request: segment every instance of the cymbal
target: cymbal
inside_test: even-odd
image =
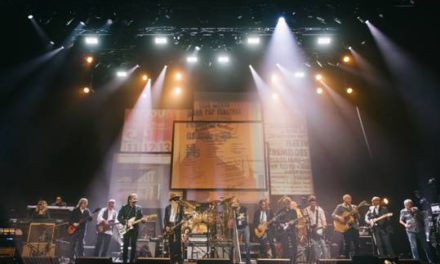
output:
[[[197,209],[195,208],[198,207],[200,204],[199,203],[195,201],[181,200],[180,199],[180,204],[181,202],[183,206],[186,207],[193,209]]]

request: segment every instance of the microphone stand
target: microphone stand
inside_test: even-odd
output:
[[[233,226],[234,232],[233,247],[234,249],[232,253],[233,253],[233,263],[242,263],[241,257],[240,246],[239,240],[238,231],[236,223],[236,211],[237,210],[233,209]],[[238,258],[238,262],[237,261],[237,256]]]

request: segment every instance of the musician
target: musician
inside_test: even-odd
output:
[[[312,245],[314,252],[314,262],[318,259],[326,259],[331,257],[327,249],[324,237],[324,232],[327,227],[327,223],[325,213],[322,207],[317,205],[317,201],[315,196],[309,196],[308,201],[309,206],[304,209],[304,215],[309,225],[310,238],[312,243]]]
[[[136,193],[131,193],[127,199],[127,204],[121,207],[117,216],[117,220],[123,225],[130,225],[129,219],[133,218],[137,220],[143,218],[141,207],[135,204],[138,202],[138,197]],[[134,225],[132,229],[131,229],[123,235],[123,263],[127,263],[128,255],[128,251],[129,245],[131,248],[129,263],[134,263],[136,255],[136,249],[138,234],[138,225]]]
[[[250,232],[249,228],[248,219],[247,208],[241,205],[239,200],[237,197],[233,197],[231,201],[231,207],[233,211],[235,217],[234,217],[233,221],[237,230],[238,240],[239,242],[242,238],[243,239],[245,243],[246,259],[246,264],[250,264]]]
[[[404,201],[404,208],[400,212],[400,224],[404,226],[406,231],[409,242],[411,249],[412,254],[414,259],[420,260],[420,256],[417,244],[418,242],[422,245],[429,263],[434,263],[434,258],[427,242],[424,225],[424,217],[422,213],[418,208],[413,206],[413,202],[410,198]]]
[[[274,229],[271,223],[267,228],[266,232],[262,237],[257,239],[260,245],[259,249],[260,251],[260,257],[264,257],[264,258],[268,257],[266,248],[268,244],[271,250],[271,254],[272,258],[276,258],[276,252],[274,238]],[[253,222],[256,227],[261,224],[269,222],[274,216],[272,211],[269,207],[266,199],[259,200],[259,208],[254,214]]]
[[[164,221],[165,230],[169,235],[168,237],[169,247],[170,263],[173,264],[177,263],[182,264],[183,262],[182,252],[181,237],[181,230],[180,226],[176,226],[183,220],[184,216],[184,209],[183,205],[179,202],[181,197],[174,193],[170,193],[169,198],[170,204],[165,208]]]
[[[61,196],[57,196],[55,200],[55,202],[51,203],[51,206],[55,206],[64,207],[68,205],[63,201]]]
[[[385,215],[389,212],[387,207],[381,204],[381,197],[374,196],[371,200],[372,205],[369,208],[365,216],[365,221],[369,226],[370,224],[374,242],[376,246],[379,257],[386,257],[384,256],[392,257],[394,256],[394,252],[391,245],[390,236],[392,229],[389,217],[383,219],[378,221],[374,220]]]
[[[107,208],[104,208],[100,210],[97,216],[97,239],[94,251],[94,256],[99,256],[103,257],[107,256],[108,252],[109,245],[113,234],[113,227],[117,222],[117,213],[115,209],[115,199],[110,199],[107,204]]]
[[[78,203],[75,209],[71,212],[70,216],[69,223],[76,227],[75,232],[71,235],[70,248],[71,249],[70,254],[70,261],[73,262],[74,257],[79,257],[84,256],[84,238],[86,233],[87,227],[87,222],[92,220],[91,214],[88,208],[87,209],[88,203],[88,198],[81,198]]]
[[[297,248],[297,238],[296,227],[295,227],[298,217],[296,209],[291,209],[291,204],[292,200],[288,197],[284,197],[281,202],[283,207],[277,213],[278,216],[277,225],[280,240],[282,247],[282,257],[290,259],[291,264],[296,262]]]
[[[346,220],[342,215],[345,213],[349,213],[353,217],[353,221],[349,225],[349,229],[343,233],[343,243],[344,241],[343,256],[349,259],[350,247],[351,243],[353,243],[354,249],[354,253],[356,256],[359,252],[359,222],[360,216],[356,205],[352,205],[352,196],[346,193],[343,197],[343,203],[337,205],[335,209],[332,214],[332,218],[344,224]]]
[[[34,211],[32,213],[31,218],[34,220],[45,220],[50,218],[50,215],[48,209],[48,205],[46,201],[44,200],[39,200]]]

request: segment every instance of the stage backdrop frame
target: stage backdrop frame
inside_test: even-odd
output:
[[[267,148],[265,140],[264,121],[233,121],[229,120],[223,121],[217,121],[219,120],[211,121],[198,120],[196,121],[174,121],[173,125],[172,138],[171,154],[170,177],[170,183],[169,181],[170,190],[182,190],[205,191],[243,191],[267,191],[269,187],[268,176],[267,152]],[[185,188],[173,186],[174,168],[174,162],[176,150],[175,151],[176,129],[176,124],[189,124],[187,123],[197,124],[195,123],[204,124],[257,124],[261,125],[260,134],[261,132],[261,139],[262,157],[261,161],[263,162],[263,182],[264,186],[259,188],[256,187],[252,188],[225,188],[221,187],[205,188],[195,188],[189,187]]]

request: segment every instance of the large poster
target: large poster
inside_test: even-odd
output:
[[[118,204],[125,204],[129,194],[134,192],[138,194],[139,201],[138,204],[144,208],[162,208],[167,204],[168,200],[170,165],[170,154],[154,154],[132,153],[120,153],[115,155],[114,159],[110,187],[110,192]]]
[[[182,121],[191,120],[192,116],[192,110],[171,109],[167,110],[163,109],[144,109],[128,110],[127,108],[125,115],[125,121],[123,129],[121,144],[121,152],[171,152],[171,146],[173,122],[178,120]]]
[[[209,121],[261,121],[261,109],[260,105],[253,94],[239,93],[195,93],[194,108],[194,121],[198,121],[202,120]]]
[[[313,184],[309,145],[307,130],[306,121],[302,114],[298,111],[294,111],[280,105],[265,109],[265,129],[266,141],[268,142],[270,171],[270,186],[272,195],[306,195],[313,194]]]
[[[261,122],[175,122],[174,127],[171,189],[238,189],[261,190],[266,189],[265,150],[263,131],[263,126]]]

